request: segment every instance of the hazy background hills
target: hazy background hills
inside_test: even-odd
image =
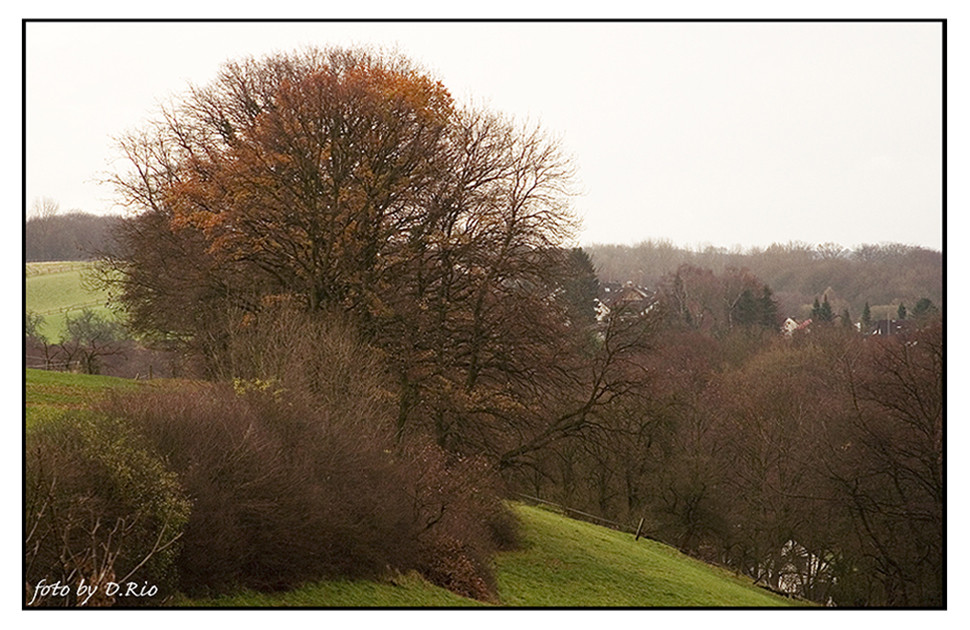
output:
[[[799,242],[772,245],[766,248],[680,247],[668,241],[647,241],[634,245],[596,244],[585,247],[595,265],[600,282],[631,282],[649,288],[655,287],[662,277],[687,264],[720,272],[728,268],[747,269],[772,289],[781,315],[802,318],[809,316],[814,299],[826,295],[836,313],[847,307],[854,319],[858,319],[866,302],[870,304],[874,320],[894,315],[900,302],[911,308],[920,298],[929,298],[936,306],[943,306],[943,256],[941,252],[921,247],[894,243],[864,244],[851,249],[835,243],[815,245]],[[122,218],[73,211],[67,213],[29,218],[25,227],[25,262],[89,260],[109,247],[111,230]]]
[[[686,264],[722,272],[725,268],[747,269],[771,288],[779,305],[779,313],[786,317],[808,317],[815,299],[826,295],[835,313],[847,307],[854,320],[859,318],[866,302],[870,304],[873,319],[885,318],[890,310],[893,318],[900,302],[910,308],[924,296],[939,306],[943,305],[943,257],[941,252],[920,247],[897,244],[866,244],[850,249],[831,243],[815,246],[798,242],[744,250],[712,247],[697,249],[679,247],[665,241],[649,241],[632,246],[598,244],[586,247],[595,265],[601,282],[632,282],[650,288],[665,275]]]

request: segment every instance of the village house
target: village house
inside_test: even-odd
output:
[[[597,321],[602,322],[613,312],[617,312],[626,317],[638,317],[646,314],[654,307],[657,301],[657,297],[655,293],[643,287],[637,286],[631,280],[621,285],[617,283],[605,283],[601,285],[600,294],[596,301],[596,313]]]
[[[873,335],[895,335],[907,332],[911,326],[911,322],[907,320],[881,319],[873,322],[872,329],[867,333]]]
[[[785,320],[780,331],[788,337],[790,337],[797,331],[809,332],[812,323],[812,319],[807,319],[801,322],[800,322],[790,317]]]

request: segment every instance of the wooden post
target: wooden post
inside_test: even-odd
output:
[[[635,536],[635,541],[639,541],[638,540],[641,534],[642,528],[644,522],[644,518],[641,518],[637,527],[636,533]]]

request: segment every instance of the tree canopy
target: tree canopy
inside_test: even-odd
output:
[[[496,445],[496,426],[528,417],[545,436],[541,418],[584,418],[592,407],[584,383],[601,394],[605,383],[564,348],[587,344],[591,304],[576,303],[595,298],[595,280],[588,257],[568,248],[579,223],[568,208],[573,174],[568,157],[538,127],[521,125],[490,111],[459,106],[441,83],[403,57],[365,50],[332,48],[227,63],[212,84],[193,88],[154,121],[120,140],[130,168],[112,179],[133,213],[119,231],[119,254],[107,261],[120,299],[135,330],[188,348],[204,359],[209,375],[228,377],[243,370],[228,348],[253,318],[276,318],[281,303],[310,312],[338,312],[350,318],[368,341],[383,348],[400,384],[400,427],[426,421],[442,445],[472,442],[498,456],[534,438],[526,433],[514,443]],[[555,388],[569,384],[568,396]]]
[[[523,130],[495,115],[458,109],[445,87],[401,57],[360,50],[312,49],[300,53],[228,63],[210,86],[192,89],[184,100],[164,110],[160,119],[120,141],[132,169],[113,179],[126,202],[138,212],[156,216],[139,220],[143,227],[153,220],[185,244],[196,239],[199,251],[224,273],[244,269],[250,289],[262,282],[256,292],[299,295],[311,310],[335,304],[377,313],[386,305],[385,290],[399,286],[431,257],[446,260],[463,273],[488,275],[488,268],[530,250],[558,247],[574,225],[561,200],[568,186],[569,166],[554,143],[547,142],[538,130]],[[124,288],[127,302],[158,301],[166,287],[141,279]],[[127,242],[132,247],[140,236],[129,229]],[[150,293],[140,297],[134,285],[139,282]],[[516,271],[528,272],[529,262]]]

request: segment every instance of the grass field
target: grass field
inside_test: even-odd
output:
[[[68,313],[76,314],[86,307],[106,316],[113,315],[107,306],[108,296],[104,291],[93,289],[84,280],[84,276],[91,269],[92,263],[84,262],[46,262],[25,264],[26,298],[25,308],[43,316],[44,322],[40,332],[53,342],[58,341],[65,328],[65,318]]]
[[[727,570],[694,560],[663,544],[588,523],[574,520],[544,509],[517,504],[514,509],[521,523],[523,542],[520,550],[498,554],[495,561],[499,601],[491,605],[518,607],[772,607],[800,604],[756,587]],[[398,608],[480,606],[486,604],[461,597],[429,583],[413,573],[385,581],[326,581],[281,593],[270,594],[247,592],[216,599],[177,599],[173,605],[185,607],[387,607]],[[159,386],[178,386],[176,381],[141,382],[109,377],[27,370],[25,408],[28,431],[31,424],[65,409],[86,407],[111,390]]]
[[[26,277],[72,271],[76,271],[90,268],[92,263],[88,261],[47,261],[43,262],[31,262],[25,264],[25,275]]]
[[[78,374],[31,369],[27,369],[25,384],[25,419],[28,428],[35,422],[43,418],[55,415],[59,412],[68,409],[77,409],[89,406],[107,392],[130,389],[140,386],[140,382],[114,377]]]

